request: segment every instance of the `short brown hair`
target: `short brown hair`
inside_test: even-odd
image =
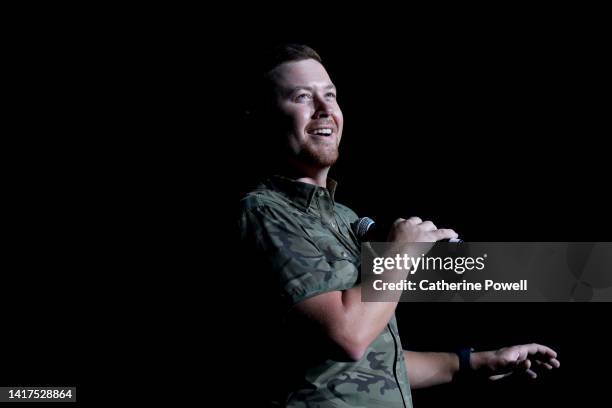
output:
[[[285,63],[313,59],[322,64],[322,59],[316,51],[307,45],[301,44],[290,43],[275,46],[261,53],[259,58],[259,65],[256,70],[256,74],[251,84],[251,91],[258,96],[250,101],[250,106],[247,107],[248,116],[260,122],[269,120],[274,111],[274,101],[275,99],[273,81],[273,71],[279,66]]]
[[[301,44],[283,44],[272,49],[270,53],[266,56],[263,68],[264,72],[264,75],[268,75],[273,69],[282,64],[288,62],[294,62],[309,59],[313,59],[322,64],[322,60],[319,54],[309,46]]]

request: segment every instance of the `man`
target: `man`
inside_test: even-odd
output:
[[[560,366],[555,352],[548,347],[536,344],[515,346],[494,351],[451,353],[422,353],[402,350],[394,314],[398,302],[362,302],[358,274],[360,245],[351,228],[358,216],[349,208],[334,201],[336,183],[327,177],[330,167],[337,161],[344,120],[337,99],[337,90],[315,51],[303,45],[290,45],[279,49],[266,71],[266,94],[272,109],[267,112],[263,126],[258,131],[258,137],[273,141],[279,149],[275,150],[278,175],[268,178],[242,200],[240,222],[241,237],[255,268],[268,287],[279,329],[273,336],[277,349],[267,352],[281,358],[280,364],[274,367],[279,375],[262,386],[278,391],[272,399],[277,406],[300,407],[412,407],[410,388],[426,387],[453,381],[460,369],[478,372],[495,380],[519,370],[535,377],[529,366],[535,361],[549,369]],[[399,248],[413,242],[434,242],[458,237],[453,229],[438,229],[432,222],[413,217],[394,221],[388,240]]]

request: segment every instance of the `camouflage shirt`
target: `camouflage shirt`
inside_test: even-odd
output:
[[[329,179],[325,188],[276,176],[266,180],[241,201],[240,228],[242,242],[251,252],[253,262],[257,262],[257,273],[268,279],[272,288],[267,296],[272,298],[280,329],[268,338],[276,344],[265,353],[271,360],[275,358],[280,365],[270,369],[277,373],[276,378],[268,378],[264,387],[274,387],[276,406],[303,407],[412,407],[409,383],[395,317],[390,320],[386,327],[368,348],[361,360],[353,362],[336,351],[330,340],[316,333],[316,327],[308,327],[308,322],[290,316],[292,306],[308,298],[330,291],[341,291],[354,287],[359,282],[360,245],[351,228],[358,216],[349,208],[334,201],[335,182]]]

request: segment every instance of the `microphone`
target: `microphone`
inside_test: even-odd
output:
[[[362,217],[352,224],[353,231],[360,242],[387,242],[387,235],[388,231],[383,230],[374,220],[368,217]],[[464,240],[457,238],[447,239],[441,241],[441,242],[462,243]]]
[[[386,241],[386,237],[382,237],[378,227],[373,219],[366,217],[362,217],[357,220],[353,225],[353,230],[356,236],[360,242],[382,242]]]

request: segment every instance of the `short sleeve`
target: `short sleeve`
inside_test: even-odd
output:
[[[262,205],[257,207],[252,207],[243,211],[240,219],[243,243],[250,246],[254,249],[262,267],[274,275],[274,279],[278,284],[278,292],[288,308],[308,298],[325,292],[348,289],[354,285],[354,270],[343,270],[356,267],[348,262],[336,263],[330,262],[291,210],[273,205]]]

